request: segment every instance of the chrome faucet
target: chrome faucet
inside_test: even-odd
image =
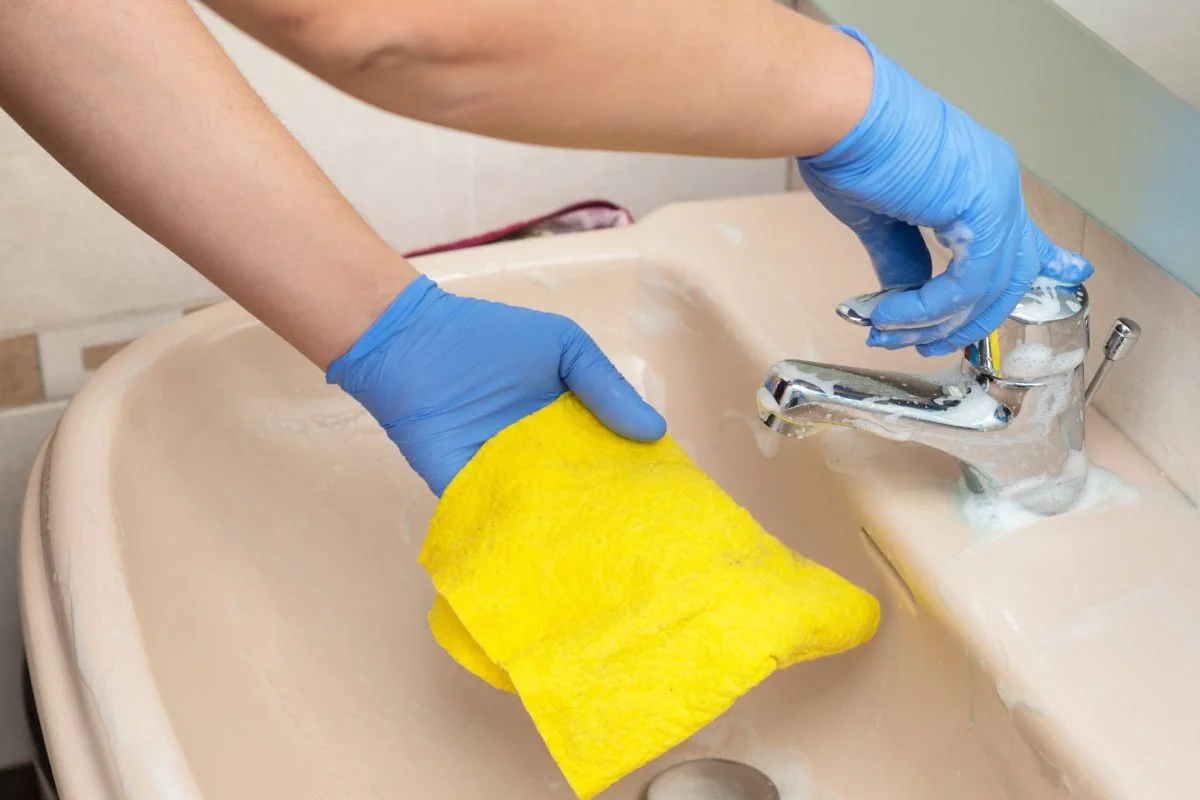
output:
[[[1084,411],[1111,365],[1129,353],[1141,330],[1132,320],[1118,319],[1106,343],[1104,363],[1086,391],[1084,387],[1084,360],[1089,344],[1089,300],[1083,286],[1064,286],[1039,279],[996,333],[965,348],[963,360],[947,373],[922,375],[875,371],[800,360],[784,360],[772,365],[758,394],[759,417],[777,433],[801,438],[830,425],[860,429],[888,439],[921,443],[957,458],[971,492],[1003,494],[1032,512],[1049,515],[1067,511],[1076,504],[1087,479],[1088,464],[1084,451]],[[852,298],[838,307],[838,314],[851,323],[870,326],[870,312],[888,291]]]

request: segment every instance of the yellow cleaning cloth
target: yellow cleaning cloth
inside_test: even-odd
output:
[[[430,616],[435,638],[461,665],[499,688],[517,692],[571,787],[584,800],[681,742],[727,710],[735,700],[780,667],[848,650],[870,639],[879,623],[876,599],[830,571],[795,554],[770,535],[709,478],[670,437],[651,445],[627,441],[609,431],[570,393],[493,437],[453,481],[438,504],[421,556],[439,595]]]

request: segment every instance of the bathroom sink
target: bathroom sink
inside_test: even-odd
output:
[[[636,800],[652,776],[682,759],[716,755],[757,766],[775,781],[784,800],[1044,800],[1050,798],[1184,798],[1200,725],[1183,707],[1200,703],[1199,589],[1184,585],[1186,565],[1198,563],[1197,516],[1132,446],[1098,417],[1089,418],[1092,457],[1121,473],[1097,506],[1006,533],[976,529],[962,516],[958,469],[942,454],[851,432],[787,441],[758,422],[754,398],[767,363],[791,355],[894,369],[928,369],[916,355],[867,351],[857,330],[831,322],[837,301],[870,288],[872,275],[856,241],[804,194],[669,207],[632,228],[518,242],[426,258],[420,266],[453,291],[569,314],[587,328],[649,401],[664,412],[683,447],[783,542],[873,592],[883,603],[883,624],[874,641],[848,654],[786,669],[753,690],[711,727],[601,795],[606,800]],[[22,533],[22,592],[31,672],[57,782],[64,798],[485,798],[495,800],[572,797],[518,701],[464,672],[433,641],[425,618],[434,594],[416,558],[435,500],[364,411],[243,310],[228,303],[189,316],[122,351],[75,399],[34,470]]]

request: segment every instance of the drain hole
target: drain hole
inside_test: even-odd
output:
[[[744,763],[723,759],[707,758],[682,762],[667,769],[651,780],[646,791],[645,800],[780,800],[779,791],[764,773]]]

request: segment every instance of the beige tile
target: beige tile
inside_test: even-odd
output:
[[[86,371],[95,371],[117,353],[129,344],[129,340],[121,341],[89,346],[82,349],[81,354],[82,367]]]
[[[0,412],[0,769],[30,761],[33,753],[24,722],[22,707],[22,681],[20,656],[22,645],[18,598],[17,563],[19,514],[29,469],[37,450],[63,410],[63,403],[45,403]]]
[[[128,317],[81,326],[44,331],[38,335],[38,349],[40,356],[43,384],[46,396],[53,399],[68,397],[80,389],[99,365],[127,343],[180,317],[182,311],[166,311]]]
[[[42,392],[38,362],[37,341],[34,335],[24,335],[0,340],[0,407],[29,404],[41,400]]]
[[[1047,235],[1053,241],[1061,247],[1078,252],[1083,248],[1085,213],[1057,192],[1026,171],[1022,171],[1022,186],[1028,213],[1032,219]]]
[[[1194,409],[1200,382],[1200,350],[1192,345],[1200,336],[1200,297],[1092,220],[1087,219],[1083,253],[1094,262],[1097,272],[1088,285],[1092,300],[1092,348],[1088,361],[1091,375],[1102,358],[1102,345],[1115,318],[1122,315],[1139,322],[1144,333],[1129,357],[1115,365],[1095,401],[1098,408],[1194,501],[1200,501],[1200,416]]]

